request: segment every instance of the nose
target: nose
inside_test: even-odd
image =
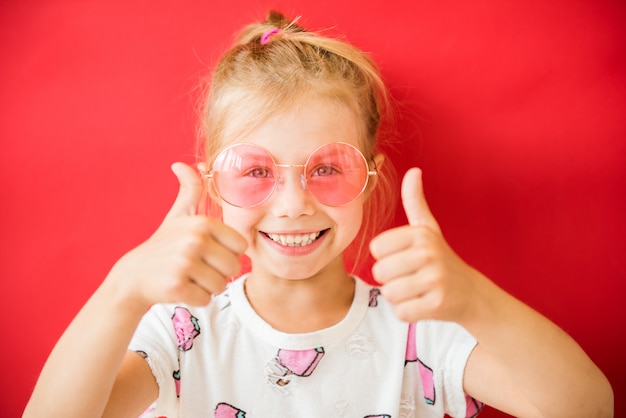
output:
[[[306,182],[303,173],[297,173],[296,170],[284,170],[277,182],[276,189],[270,198],[271,200],[273,214],[278,217],[284,217],[295,218],[302,215],[310,215],[314,213],[315,209],[315,201],[313,196],[309,192],[306,187]]]

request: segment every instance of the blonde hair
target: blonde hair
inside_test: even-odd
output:
[[[209,90],[202,105],[200,123],[200,159],[209,168],[216,155],[226,144],[231,143],[260,127],[268,118],[293,106],[302,105],[303,100],[322,99],[334,101],[346,106],[363,122],[359,128],[361,150],[369,162],[380,152],[381,122],[389,111],[388,93],[377,66],[369,56],[346,41],[306,30],[297,24],[297,20],[289,20],[279,13],[272,10],[264,22],[251,24],[242,30],[234,45],[217,64],[209,81]],[[394,174],[392,165],[388,163],[380,167],[376,183],[366,205],[361,231],[346,254],[346,261],[356,268],[364,258],[369,240],[393,218],[393,204],[397,199],[390,199]],[[220,214],[215,206],[209,203],[209,211],[214,215]]]

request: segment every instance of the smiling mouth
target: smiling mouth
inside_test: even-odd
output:
[[[311,244],[321,237],[328,229],[320,231],[306,234],[284,234],[262,233],[273,241],[284,246],[291,247],[303,247]]]

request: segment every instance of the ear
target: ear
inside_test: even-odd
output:
[[[378,169],[382,166],[385,160],[385,156],[382,154],[377,154],[374,158],[375,167]]]
[[[365,191],[366,196],[369,198],[369,196],[377,185],[378,175],[369,176],[367,187]],[[382,154],[377,154],[373,159],[373,165],[375,169],[379,172],[385,160],[385,156]]]
[[[208,174],[207,164],[204,162],[200,162],[195,166],[199,172],[205,189],[210,198],[214,200],[219,198],[218,197],[212,182],[206,175]]]
[[[222,201],[217,192],[211,179],[206,177],[208,173],[207,164],[204,162],[200,162],[196,165],[203,183],[204,196],[202,204],[203,213],[214,218],[221,219],[221,209]]]

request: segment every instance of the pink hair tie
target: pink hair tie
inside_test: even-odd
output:
[[[270,40],[270,36],[274,35],[280,32],[281,30],[277,28],[274,28],[269,30],[264,33],[263,34],[260,39],[260,44],[263,45],[267,44]]]

